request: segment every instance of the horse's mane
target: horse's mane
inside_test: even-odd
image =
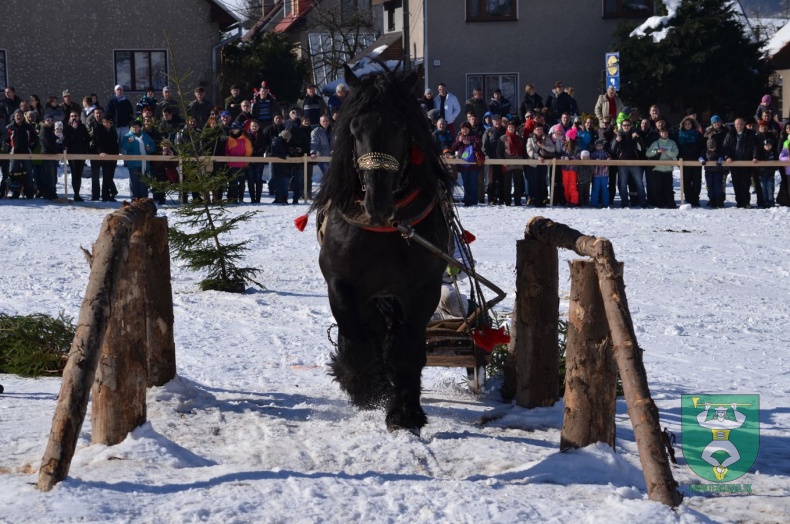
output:
[[[432,140],[430,125],[411,90],[402,82],[404,75],[389,71],[370,73],[361,78],[343,103],[338,121],[333,128],[333,151],[329,169],[311,206],[311,211],[325,208],[330,201],[333,208],[349,213],[356,208],[355,200],[362,194],[358,175],[354,165],[354,139],[350,131],[350,124],[356,116],[372,111],[379,111],[397,114],[399,118],[404,119],[411,134],[413,144],[417,145],[425,158],[420,164],[410,163],[405,172],[406,182],[400,186],[408,191],[418,186],[429,194],[450,191],[454,183]]]

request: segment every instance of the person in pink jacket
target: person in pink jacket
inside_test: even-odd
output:
[[[231,202],[239,203],[243,203],[244,199],[244,189],[247,176],[248,162],[228,162],[228,167],[229,171],[228,176],[229,181],[228,198]],[[251,157],[253,150],[252,144],[248,137],[243,133],[243,128],[242,124],[238,122],[234,122],[231,127],[230,132],[225,145],[225,155],[237,157]]]

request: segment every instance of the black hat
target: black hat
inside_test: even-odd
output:
[[[707,142],[707,149],[712,150],[716,149],[717,148],[717,144],[715,140],[716,139],[710,138]]]
[[[688,108],[685,110],[686,116],[696,115],[696,110],[693,108]]]
[[[773,145],[773,143],[771,139],[768,138],[764,140],[763,145]]]
[[[232,84],[234,85],[231,85],[230,89],[231,91],[235,89],[239,89],[238,85],[236,84]]]

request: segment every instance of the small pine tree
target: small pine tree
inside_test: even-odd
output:
[[[206,157],[215,154],[217,142],[223,139],[221,131],[217,128],[198,129],[187,125],[174,143],[164,142],[163,147],[169,149],[179,158],[181,171],[180,181],[176,183],[148,180],[156,189],[162,191],[175,191],[181,198],[182,204],[175,212],[180,219],[171,225],[169,234],[170,246],[175,258],[184,262],[189,269],[196,271],[207,271],[207,277],[200,282],[200,289],[243,293],[248,282],[264,287],[252,278],[260,271],[256,268],[239,266],[250,240],[232,243],[225,241],[226,236],[241,224],[253,218],[257,212],[232,213],[228,207],[229,201],[222,198],[223,190],[235,181],[236,174],[225,167],[217,169]],[[183,86],[189,75],[180,78],[174,58],[172,59],[173,74],[170,78],[181,100],[183,114],[187,114]],[[172,57],[173,51],[168,38],[165,34]],[[190,194],[193,200],[188,201]]]

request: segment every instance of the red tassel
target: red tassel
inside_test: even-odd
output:
[[[476,240],[476,236],[467,230],[463,230],[463,234],[464,240],[467,244],[470,244]]]
[[[295,227],[301,232],[303,232],[308,222],[308,214],[306,214],[300,216],[295,219],[294,220]]]
[[[410,150],[410,163],[416,165],[421,165],[424,161],[424,153],[420,147],[413,143]]]
[[[475,330],[473,333],[473,339],[476,345],[481,348],[487,353],[492,351],[497,345],[509,343],[511,338],[510,335],[505,332],[505,327],[503,326],[495,330],[488,327],[485,327],[480,330]]]

